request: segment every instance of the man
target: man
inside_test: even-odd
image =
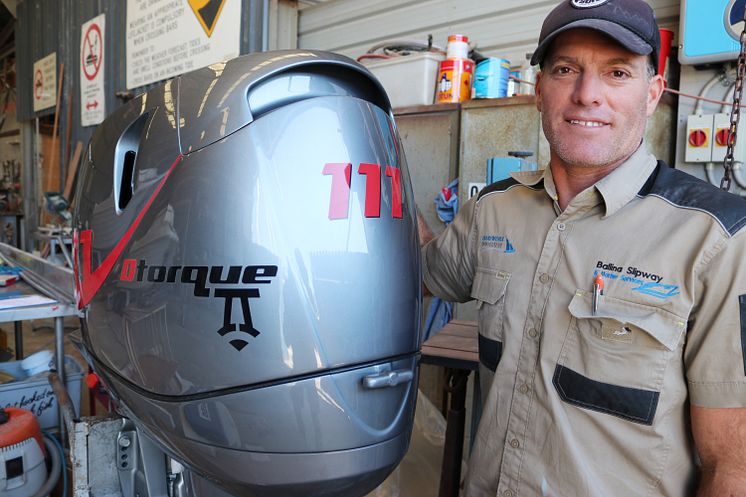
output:
[[[450,227],[423,248],[425,286],[436,296],[456,301],[477,300],[480,368],[486,397],[481,421],[470,458],[464,493],[466,497],[554,496],[563,497],[697,496],[701,497],[746,496],[746,228],[746,202],[657,161],[642,142],[645,126],[663,91],[662,77],[655,75],[660,41],[652,9],[641,0],[565,0],[546,17],[532,61],[541,65],[536,87],[536,102],[550,147],[550,164],[543,172],[521,173],[488,187],[466,204]],[[433,236],[423,230],[424,241]]]

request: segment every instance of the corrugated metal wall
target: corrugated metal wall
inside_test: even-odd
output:
[[[367,0],[332,0],[299,11],[299,47],[335,51],[354,58],[366,52],[369,47],[383,40],[404,38],[425,41],[431,33],[435,43],[445,46],[449,34],[464,34],[477,44],[479,51],[486,55],[506,58],[515,66],[523,65],[526,54],[534,51],[542,21],[559,0]],[[661,27],[678,30],[679,0],[648,0],[655,10]]]
[[[106,13],[105,40],[105,104],[108,115],[125,102],[116,96],[117,92],[126,91],[126,0],[114,0],[80,1],[76,0],[23,0],[17,5],[18,27],[16,31],[18,120],[23,121],[54,113],[54,107],[34,114],[32,97],[33,77],[33,62],[53,52],[57,52],[58,78],[60,71],[60,65],[64,63],[64,72],[59,129],[59,137],[66,137],[68,100],[72,96],[73,123],[71,134],[73,144],[80,141],[86,144],[96,126],[80,127],[80,69],[79,50],[82,24],[102,13]],[[242,4],[241,38],[240,49],[242,54],[261,50],[262,44],[262,0],[241,0]],[[142,87],[133,91],[137,94],[149,87]],[[60,160],[58,164],[65,164],[66,160]],[[64,145],[60,151],[64,155]]]

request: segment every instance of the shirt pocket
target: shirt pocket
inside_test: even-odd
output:
[[[635,422],[651,425],[655,415],[666,368],[679,344],[686,327],[684,320],[663,309],[606,296],[600,297],[596,314],[592,310],[592,294],[578,290],[568,307],[572,317],[553,377],[553,383],[563,401],[585,408],[610,414]]]
[[[476,269],[470,296],[476,300],[478,312],[478,333],[480,362],[493,373],[496,369],[502,353],[505,306],[505,293],[511,274],[497,269],[482,267]]]

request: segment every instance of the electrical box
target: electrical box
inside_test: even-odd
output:
[[[730,136],[730,113],[720,113],[714,115],[714,119],[712,145],[712,162],[722,162],[725,158],[727,150],[728,141]],[[746,148],[743,132],[745,127],[739,122],[737,133],[737,137],[734,150],[734,157],[736,162],[743,163],[744,152]]]
[[[686,149],[685,162],[712,162],[712,141],[714,119],[713,115],[699,115],[697,114],[688,116],[687,125],[687,131],[685,136],[686,142]]]
[[[681,64],[701,64],[715,62],[719,62],[736,59],[740,50],[740,35],[743,29],[743,17],[746,6],[746,0],[682,0],[681,4],[680,27],[681,48],[678,56]]]

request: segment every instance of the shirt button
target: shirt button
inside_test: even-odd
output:
[[[519,392],[525,394],[529,391],[529,386],[525,384],[521,384],[519,388]]]
[[[530,337],[535,338],[538,336],[538,331],[534,328],[530,328],[532,329],[529,329],[528,333]]]
[[[566,227],[565,223],[558,223],[557,225],[557,229],[560,231],[564,231],[566,228]]]
[[[550,277],[548,274],[544,273],[542,274],[541,274],[539,278],[540,282],[545,284],[549,282],[551,278]]]
[[[509,489],[503,492],[504,497],[513,497],[513,492]]]
[[[513,448],[518,448],[520,445],[519,441],[516,439],[512,439],[510,442],[510,446]]]

